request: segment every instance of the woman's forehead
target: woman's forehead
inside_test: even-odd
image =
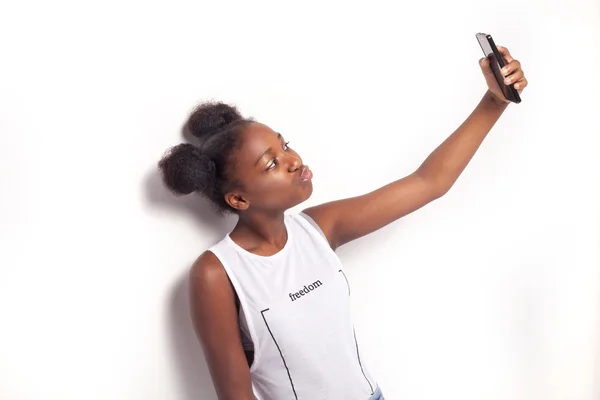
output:
[[[279,134],[264,124],[256,123],[252,123],[245,128],[242,134],[243,138],[242,147],[242,151],[240,155],[244,158],[248,157],[252,159],[253,164],[263,152],[269,148],[277,145],[279,139],[278,136]]]

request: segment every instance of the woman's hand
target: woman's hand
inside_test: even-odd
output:
[[[519,61],[512,58],[507,48],[500,46],[497,47],[506,64],[501,71],[505,79],[504,83],[508,85],[512,84],[520,95],[528,83],[525,77]],[[490,92],[495,98],[499,104],[507,104],[511,102],[505,98],[496,80],[490,65],[489,58],[482,58],[480,61],[480,65]]]

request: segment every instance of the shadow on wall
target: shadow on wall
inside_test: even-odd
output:
[[[180,397],[173,396],[174,399],[191,400],[218,400],[203,353],[192,326],[188,296],[188,274],[189,266],[184,267],[185,273],[177,278],[173,285],[169,298],[170,303],[167,309],[169,314],[167,319],[171,335],[171,339],[175,362],[178,368],[177,374],[180,378]],[[209,242],[215,243],[232,229],[237,218],[233,216],[220,217],[216,214],[208,201],[201,197],[194,194],[178,197],[169,192],[162,182],[160,171],[154,167],[146,179],[147,198],[152,206],[170,209],[176,212],[182,212],[197,222],[200,230]]]

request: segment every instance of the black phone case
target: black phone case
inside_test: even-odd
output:
[[[484,54],[490,60],[490,66],[501,89],[506,99],[515,103],[520,103],[521,99],[518,91],[514,88],[513,84],[507,86],[504,82],[504,77],[501,72],[500,69],[506,65],[503,58],[499,52],[495,44],[491,35],[483,33],[478,33],[476,36]],[[489,55],[481,41],[485,41],[491,49],[492,52]]]

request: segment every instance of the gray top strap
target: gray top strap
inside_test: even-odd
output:
[[[306,219],[321,235],[326,241],[327,239],[325,235],[321,229],[313,219],[309,216],[303,212],[300,212],[299,215]]]

